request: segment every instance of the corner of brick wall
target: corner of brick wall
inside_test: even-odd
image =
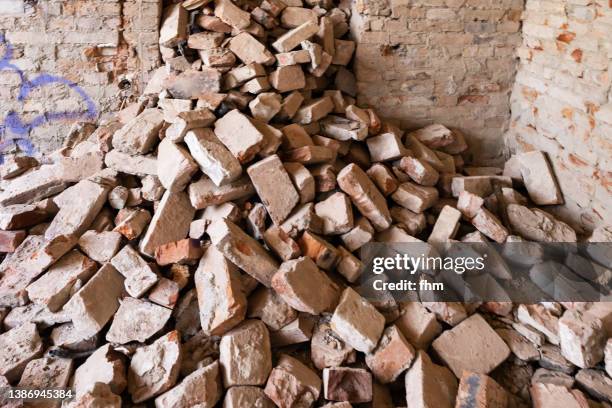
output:
[[[511,99],[512,116],[510,128],[506,136],[508,146],[516,152],[538,149],[548,153],[567,204],[550,209],[577,228],[587,231],[598,225],[612,224],[612,80],[610,76],[612,65],[612,4],[607,0],[561,0],[555,1],[527,0],[523,25],[524,41],[519,49],[520,63]]]
[[[159,52],[157,48],[159,23],[161,12],[161,0],[55,0],[37,1],[5,0],[0,5],[0,31],[14,48],[12,63],[30,80],[44,73],[69,80],[78,85],[95,103],[98,113],[118,109],[124,100],[139,94],[139,90],[149,71],[160,63]],[[63,111],[81,111],[85,108],[83,100],[77,93],[63,85],[47,85],[33,89],[27,98],[21,102],[17,99],[22,84],[17,74],[6,69],[0,71],[0,123],[4,123],[7,113],[13,111],[26,121],[45,113]],[[71,121],[56,121],[33,128],[28,135],[37,150],[47,152],[59,148],[71,126]],[[118,85],[124,79],[130,80],[131,86],[120,89]],[[6,133],[5,138],[17,137]]]
[[[358,42],[354,67],[358,81],[359,103],[374,107],[386,118],[398,120],[403,128],[410,129],[437,122],[462,130],[469,138],[473,158],[481,163],[500,164],[504,158],[503,134],[507,129],[510,115],[509,98],[516,71],[516,48],[521,44],[520,17],[523,7],[523,0],[354,0],[353,4],[352,31]]]

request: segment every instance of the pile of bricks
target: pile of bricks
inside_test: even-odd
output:
[[[606,407],[612,402],[612,308],[606,303],[474,304],[436,302],[378,303],[368,301],[357,286],[364,269],[358,250],[368,242],[517,242],[577,242],[575,230],[538,207],[564,201],[545,155],[537,151],[513,157],[504,168],[466,166],[461,155],[468,148],[462,133],[437,124],[407,134],[354,103],[355,81],[348,67],[356,44],[347,38],[349,11],[328,1],[265,0],[258,6],[241,8],[229,0],[186,0],[165,9],[159,44],[166,65],[155,73],[143,97],[94,129],[76,126],[65,148],[39,161],[25,156],[12,156],[0,169],[0,303],[4,330],[0,335],[0,383],[29,388],[74,388],[76,396],[68,407],[119,406],[194,407],[349,407],[356,403],[374,407]],[[594,231],[591,242],[612,241],[612,229],[603,227]]]

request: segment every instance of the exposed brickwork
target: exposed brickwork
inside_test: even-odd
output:
[[[95,103],[97,112],[105,112],[119,108],[123,99],[139,92],[139,87],[152,67],[160,63],[157,47],[161,0],[68,0],[28,1],[10,0],[0,4],[0,32],[13,47],[13,57],[11,61],[30,80],[43,73],[65,78],[77,84]],[[85,107],[82,98],[75,92],[64,85],[48,84],[42,87],[34,88],[26,100],[18,102],[17,97],[23,83],[14,70],[0,70],[0,123],[4,123],[7,113],[14,110],[26,121],[44,113],[63,111],[82,111]],[[54,121],[31,130],[30,137],[38,150],[49,151],[60,146],[71,124],[66,122]],[[124,78],[134,82],[130,89],[121,91],[118,85]],[[1,46],[0,54],[4,53],[6,46]],[[6,137],[15,137],[8,132]]]
[[[544,150],[550,156],[567,205],[554,209],[567,220],[588,230],[594,226],[612,222],[612,93],[610,71],[612,60],[612,4],[605,0],[559,0],[555,1],[527,0],[523,26],[524,40],[519,52],[521,62],[511,100],[512,118],[510,130],[507,135],[508,145],[515,151]]]
[[[359,42],[356,53],[355,67],[359,89],[359,102],[373,106],[385,117],[399,119],[403,127],[416,128],[436,121],[463,130],[471,140],[472,151],[481,162],[500,161],[503,148],[502,136],[507,127],[509,116],[509,95],[515,75],[516,47],[521,43],[520,17],[523,6],[523,0],[355,0],[352,22],[353,31]]]

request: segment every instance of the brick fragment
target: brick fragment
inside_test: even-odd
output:
[[[537,205],[546,205],[563,204],[564,200],[551,166],[544,153],[539,151],[533,151],[520,154],[517,157],[523,181],[531,199]]]
[[[461,213],[456,209],[450,206],[445,205],[439,215],[433,228],[432,232],[428,238],[428,242],[433,244],[434,243],[448,242],[453,239],[458,230]]]
[[[306,256],[310,258],[321,268],[327,270],[331,270],[336,264],[338,260],[338,253],[335,247],[321,237],[307,230],[298,241],[302,252]]]
[[[341,170],[337,177],[339,187],[350,196],[353,203],[359,210],[374,226],[378,230],[383,230],[389,227],[391,223],[391,217],[384,197],[369,178],[366,173],[354,164],[350,164]]]
[[[68,183],[78,182],[93,175],[102,169],[102,154],[98,152],[91,152],[78,157],[60,157],[53,164],[43,165],[24,174],[20,177],[3,181],[3,189],[0,193],[0,206],[6,206],[17,204],[30,204],[36,202],[63,191],[66,187]]]
[[[309,20],[297,27],[292,29],[277,39],[271,46],[279,52],[286,52],[290,51],[299,45],[303,41],[307,40],[317,33],[319,28],[317,22]]]
[[[175,99],[197,99],[201,96],[206,94],[219,92],[221,87],[221,75],[219,71],[213,68],[204,68],[200,70],[191,70],[183,72],[179,74],[172,74],[165,80],[163,86]]]
[[[256,39],[250,34],[246,32],[242,32],[231,39],[229,43],[229,49],[235,54],[246,64],[252,64],[254,63],[266,65],[271,65],[275,59],[271,52],[267,50],[265,46]]]
[[[162,19],[162,23],[159,34],[159,45],[165,47],[174,47],[180,42],[186,40],[188,35],[187,29],[188,25],[188,14],[185,8],[184,8],[179,4],[172,4],[165,9]]]
[[[296,310],[314,315],[318,315],[326,311],[331,311],[337,301],[339,294],[339,290],[336,284],[333,283],[326,274],[319,269],[312,259],[306,257],[302,257],[295,260],[287,261],[280,265],[278,272],[272,277],[272,287],[281,298]]]
[[[397,206],[395,206],[390,209],[391,216],[394,222],[397,223],[411,235],[415,236],[424,230],[426,226],[426,221],[424,213],[415,213],[407,209]]]
[[[166,137],[160,144],[158,150],[157,171],[160,182],[168,191],[175,192],[182,191],[190,181],[192,177],[198,169],[198,166],[186,149],[174,143]]]
[[[256,317],[263,321],[272,331],[276,331],[287,325],[298,317],[298,313],[275,291],[268,288],[263,287],[257,289],[249,298],[248,316],[252,318]]]
[[[557,345],[559,344],[558,322],[558,318],[541,305],[519,305],[517,312],[517,317],[520,322],[529,326],[535,329],[544,335],[550,343]]]
[[[203,251],[199,241],[192,239],[184,239],[178,241],[167,243],[156,248],[155,257],[157,264],[163,266],[175,263],[179,263],[194,264],[202,255]]]
[[[334,150],[321,146],[304,146],[299,148],[293,149],[286,151],[282,154],[283,160],[290,162],[295,162],[306,165],[332,162],[334,158]]]
[[[366,355],[366,363],[377,380],[383,384],[395,381],[401,373],[409,368],[416,355],[413,347],[405,338],[396,326],[392,325],[385,329],[377,346],[371,353]]]
[[[140,403],[156,396],[171,388],[177,381],[180,372],[181,352],[180,334],[176,331],[172,331],[161,337],[151,344],[138,348],[132,357],[128,372],[128,391],[134,403]]]
[[[223,405],[224,408],[248,408],[254,406],[261,408],[275,408],[276,406],[270,399],[269,400],[261,388],[252,386],[234,386],[227,390],[224,400]]]
[[[207,230],[213,244],[226,258],[263,284],[268,287],[270,287],[272,277],[276,271],[278,267],[277,263],[260,244],[232,222],[227,220],[218,220],[213,222]]]
[[[63,235],[71,235],[80,236],[87,230],[101,210],[107,198],[108,192],[112,189],[109,185],[88,180],[84,180],[64,191],[61,196],[61,203],[59,198],[55,198],[56,203],[58,203],[60,210],[56,215],[45,231],[45,238],[48,239]],[[74,199],[78,197],[78,201]]]
[[[113,393],[107,385],[100,383],[96,383],[92,390],[80,396],[75,397],[73,400],[64,405],[68,408],[83,408],[94,407],[117,408],[121,408],[122,404],[121,397]]]
[[[145,177],[146,175],[157,176],[157,158],[149,155],[131,155],[121,152],[115,148],[105,155],[104,161],[107,167],[119,172]]]
[[[527,361],[533,361],[539,359],[540,355],[538,350],[533,343],[517,331],[509,329],[496,329],[497,334],[501,337],[508,346],[514,355],[515,355],[522,360]]]
[[[201,128],[210,126],[215,122],[216,118],[214,114],[209,109],[205,107],[178,113],[172,124],[167,128],[165,134],[166,138],[176,143],[183,141],[187,132],[193,129]]]
[[[300,197],[300,203],[303,204],[314,200],[315,194],[315,181],[311,173],[302,164],[294,162],[288,162],[283,164]]]
[[[432,347],[457,376],[461,376],[462,371],[466,370],[482,374],[488,374],[508,357],[511,350],[479,314],[474,314],[450,330],[444,332],[433,342]]]
[[[37,166],[39,164],[37,160],[33,157],[27,156],[21,156],[11,155],[4,158],[4,162],[0,168],[0,179],[7,180],[18,176],[22,174],[26,171]]]
[[[201,259],[194,277],[198,300],[202,330],[208,335],[219,335],[226,332],[244,320],[247,308],[247,302],[243,292],[238,269],[235,265],[225,259],[222,253],[214,247],[208,247]]]
[[[323,118],[333,111],[334,107],[332,99],[328,96],[324,96],[324,97],[312,100],[310,103],[299,108],[293,118],[294,122],[304,125],[315,122]]]
[[[143,253],[149,256],[153,256],[155,249],[159,246],[169,242],[177,241],[184,238],[188,235],[189,227],[195,212],[186,193],[166,191],[163,196],[158,206],[146,232],[139,245],[139,250]]]
[[[464,406],[472,404],[477,408],[500,408],[507,407],[509,399],[505,390],[493,379],[485,375],[464,371],[461,377],[457,394],[456,406]]]
[[[479,231],[496,242],[501,243],[505,242],[509,232],[503,225],[499,219],[485,208],[480,208],[472,219],[471,222]]]
[[[399,168],[409,176],[415,183],[425,186],[433,186],[437,184],[440,176],[437,170],[425,161],[411,156],[405,156],[400,161]]]
[[[563,386],[553,384],[537,383],[531,387],[530,392],[533,405],[534,408],[552,408],[556,407],[581,408],[589,405],[585,396],[580,390],[570,390]]]
[[[169,319],[172,311],[164,307],[143,300],[127,297],[122,300],[111,325],[106,335],[106,340],[113,343],[125,344],[134,341],[144,342],[161,330]]]
[[[249,103],[249,107],[254,118],[261,120],[267,123],[280,111],[282,98],[280,95],[272,92],[264,92],[266,93],[261,93]]]
[[[424,351],[419,350],[415,361],[406,374],[405,378],[406,400],[409,406],[449,408],[454,407],[457,390],[457,381],[454,375],[446,367],[435,365]]]
[[[28,363],[34,359],[42,355],[43,349],[43,344],[34,323],[25,323],[19,326],[0,334],[0,368],[0,374],[4,376],[11,382],[16,382],[21,376]]]
[[[145,110],[132,120],[125,125],[113,135],[113,147],[121,152],[133,155],[149,153],[159,141],[159,132],[163,124],[163,117],[158,109],[150,108]]]
[[[484,200],[479,196],[474,194],[467,191],[461,191],[458,197],[457,205],[457,209],[468,219],[473,219],[484,204]]]
[[[434,313],[430,313],[420,302],[406,302],[401,307],[401,315],[394,323],[402,334],[410,344],[414,345],[415,348],[424,350],[428,348],[432,340],[442,331],[442,327],[438,322]]]
[[[278,225],[284,221],[299,201],[299,196],[293,185],[289,176],[277,155],[273,155],[256,163],[248,168],[247,172],[273,221]]]
[[[243,198],[247,198],[256,192],[249,178],[246,175],[236,180],[217,187],[210,178],[203,177],[199,180],[191,183],[188,188],[189,198],[194,208],[199,209],[204,209],[210,206],[218,206],[229,202],[233,200],[238,200]]]
[[[70,316],[75,327],[83,336],[92,336],[102,329],[115,313],[119,306],[119,299],[124,291],[124,277],[110,264],[105,264],[79,291],[72,296],[70,300],[64,307]]]
[[[26,231],[22,230],[12,231],[8,231],[0,230],[0,253],[10,253],[14,252],[17,248],[23,241],[26,237]]]
[[[85,360],[85,362],[76,369],[74,377],[74,386],[76,394],[80,396],[89,392],[93,391],[96,383],[102,383],[109,386],[111,391],[116,394],[121,394],[127,385],[126,366],[120,354],[114,350],[110,344],[106,344],[98,349]]]
[[[366,243],[371,241],[374,236],[374,229],[366,217],[361,217],[356,221],[353,229],[346,233],[341,236],[342,241],[348,250],[352,252],[358,249]]]
[[[0,229],[5,230],[15,230],[35,225],[46,220],[51,215],[57,212],[58,209],[51,200],[45,200],[41,202],[33,204],[18,204],[6,206],[0,208]]]
[[[294,28],[299,26],[306,22],[311,21],[318,24],[318,17],[315,11],[311,9],[300,7],[286,7],[282,12],[280,18],[280,22],[283,27],[290,28]]]
[[[279,66],[286,66],[302,64],[309,63],[311,62],[311,56],[308,50],[304,49],[300,50],[292,51],[289,52],[276,54],[275,57]]]
[[[117,271],[126,278],[125,283],[126,291],[132,296],[137,298],[141,296],[153,286],[157,282],[158,277],[148,264],[130,245],[127,245],[111,259],[111,263]]]
[[[269,80],[273,87],[279,92],[287,92],[304,88],[306,86],[306,82],[304,74],[300,65],[289,65],[285,66],[280,66],[269,75]]]
[[[451,130],[440,124],[432,124],[423,128],[410,133],[410,134],[428,147],[434,149],[448,146],[453,144],[456,139],[456,134],[451,131]]]
[[[147,297],[152,302],[165,307],[172,309],[178,300],[180,288],[179,283],[169,279],[161,277],[150,291]],[[176,266],[172,271],[177,271]]]
[[[73,236],[60,236],[47,240],[38,235],[29,235],[10,256],[5,258],[0,265],[0,274],[2,277],[0,280],[0,306],[9,306],[13,307],[26,304],[27,299],[26,287],[46,269],[60,258],[71,249],[76,243],[76,238]]]
[[[264,385],[272,368],[269,334],[265,324],[258,320],[246,320],[238,326],[226,333],[222,338],[219,346],[220,354],[219,358],[223,380],[225,387],[240,385]]]
[[[341,65],[345,66],[349,64],[351,60],[356,47],[355,41],[347,40],[334,39],[334,50],[332,64],[337,65]]]
[[[286,261],[296,258],[301,254],[300,246],[283,230],[280,227],[272,226],[264,232],[263,238],[265,242],[277,255],[281,260]]]
[[[75,249],[64,256],[57,262],[40,278],[27,287],[28,296],[32,302],[46,305],[51,312],[58,311],[68,300],[75,286],[79,284],[83,285],[94,273],[97,268],[96,263]]]
[[[281,347],[308,342],[312,337],[315,321],[311,316],[304,314],[300,314],[296,319],[276,331],[270,333],[271,339],[271,343],[273,347]]]
[[[215,123],[215,134],[219,139],[241,163],[245,163],[251,160],[260,150],[264,137],[248,118],[236,109],[226,114]],[[241,134],[240,138],[235,137],[236,134]]]
[[[298,360],[283,353],[280,358],[278,363],[271,372],[264,390],[265,394],[279,407],[305,406],[311,406],[318,400],[321,387],[321,381],[317,374]]]
[[[385,319],[374,307],[351,288],[347,288],[343,291],[338,305],[335,310],[330,323],[333,330],[345,341],[358,351],[367,352],[371,352],[376,346],[383,332]]]
[[[363,141],[368,135],[368,130],[367,125],[361,122],[333,115],[331,115],[322,121],[321,126],[323,134],[340,141],[348,141],[352,140]],[[382,135],[374,137],[372,141],[367,140],[367,144],[373,161],[378,161],[387,160],[390,158],[398,158],[403,154],[404,150],[399,140],[394,139],[394,135],[386,134],[391,136]]]
[[[567,310],[559,320],[558,323],[561,352],[564,357],[577,366],[583,368],[588,368],[592,367],[604,359],[604,350],[607,335],[601,320],[587,313],[582,313],[579,311]]]
[[[149,224],[151,220],[151,214],[145,209],[140,208],[136,209],[129,209],[122,214],[120,210],[119,214],[123,217],[117,217],[116,221],[116,226],[112,231],[119,233],[128,240],[132,240],[138,238]]]
[[[24,389],[61,389],[67,387],[73,370],[73,362],[71,359],[47,357],[43,357],[30,361],[25,368],[17,387]],[[49,401],[44,401],[36,405],[44,407],[48,407],[56,405]]]
[[[246,29],[251,24],[250,15],[248,12],[242,10],[230,0],[216,0],[214,14],[225,23],[237,29]]]
[[[366,174],[370,177],[381,192],[385,196],[389,195],[396,191],[399,185],[399,182],[389,169],[384,165],[380,163],[376,163],[367,170]]]
[[[187,133],[185,137],[185,141],[194,159],[198,164],[203,173],[207,175],[216,185],[222,185],[233,181],[239,178],[242,172],[242,169],[239,162],[219,140],[210,129],[197,129]]]
[[[385,133],[366,139],[367,145],[370,155],[372,161],[377,162],[393,160],[398,159],[404,155],[406,151],[400,139],[394,133]]]
[[[363,271],[363,263],[356,257],[342,246],[338,246],[339,256],[340,259],[337,265],[336,269],[347,281],[351,282],[355,282],[361,275]]]
[[[322,316],[319,320],[314,330],[311,341],[311,358],[315,366],[321,370],[326,367],[342,365],[354,352],[353,348],[347,343],[340,338],[340,337],[331,327],[328,316]]]
[[[323,221],[323,233],[327,235],[334,235],[343,234],[349,231],[353,228],[353,216],[351,204],[348,196],[343,193],[338,192],[333,194],[326,199],[315,204],[315,212]]]
[[[216,360],[215,362],[200,368],[187,376],[177,385],[156,398],[155,403],[156,407],[166,407],[187,408],[196,406],[200,408],[210,408],[214,407],[221,397],[222,393],[219,370],[219,364]]]
[[[301,93],[296,90],[285,96],[281,105],[281,109],[277,116],[278,120],[288,120],[292,118],[296,113],[304,101],[304,98]]]
[[[406,182],[401,184],[395,192],[390,196],[396,203],[409,210],[415,213],[421,213],[431,207],[438,201],[439,195],[438,190],[433,187],[427,187],[418,185],[411,182]]]
[[[336,401],[345,401],[355,403],[360,403],[372,401],[372,375],[366,370],[357,368],[337,367],[332,367],[323,369],[323,377],[324,395],[326,399]]]
[[[515,204],[509,204],[507,207],[508,218],[512,229],[526,239],[539,242],[576,242],[576,232],[567,224],[555,218],[546,212],[536,208],[531,209],[521,205]]]

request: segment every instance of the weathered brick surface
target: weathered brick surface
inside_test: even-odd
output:
[[[89,0],[55,0],[31,2],[7,0],[0,8],[0,26],[14,49],[12,63],[31,79],[42,73],[62,77],[79,85],[95,103],[98,113],[119,109],[123,99],[140,94],[151,70],[159,65],[158,31],[162,0],[127,0],[123,1]],[[0,123],[4,123],[4,119],[11,110],[19,113],[26,120],[50,111],[82,111],[87,107],[79,95],[64,85],[45,85],[44,90],[35,89],[24,102],[17,100],[20,85],[18,76],[6,69],[0,72]],[[71,126],[71,121],[55,121],[31,130],[30,137],[38,150],[48,152],[61,146]],[[122,91],[118,86],[123,79],[128,79],[132,85]]]
[[[503,145],[502,136],[508,125],[509,113],[509,94],[515,75],[515,51],[521,41],[520,20],[523,2],[519,0],[429,1],[371,0],[358,0],[353,3],[352,27],[357,40],[354,68],[358,87],[358,105],[375,107],[381,117],[397,119],[403,127],[413,129],[436,122],[462,130],[470,140],[471,149],[479,161],[500,161]]]
[[[523,44],[518,50],[520,63],[511,99],[512,116],[510,128],[506,137],[512,151],[542,150],[548,154],[566,203],[556,209],[558,217],[588,231],[598,225],[609,224],[612,220],[612,188],[609,182],[612,170],[610,135],[612,131],[612,99],[610,73],[610,55],[612,40],[609,34],[612,29],[612,8],[605,2],[528,0],[523,18]]]

